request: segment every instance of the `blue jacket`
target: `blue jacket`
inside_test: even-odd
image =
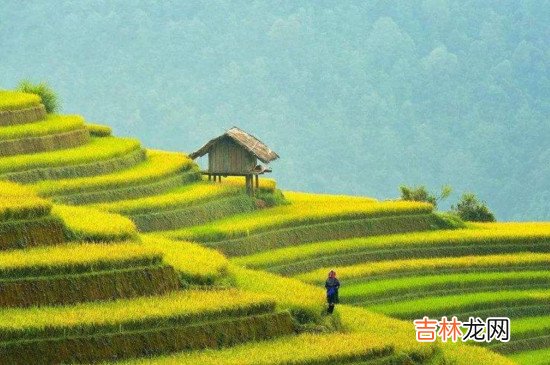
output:
[[[338,295],[338,291],[340,284],[337,278],[329,278],[326,280],[325,287],[327,291],[327,296],[336,296]]]

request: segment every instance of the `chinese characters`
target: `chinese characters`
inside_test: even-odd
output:
[[[478,317],[470,317],[467,322],[459,321],[455,315],[449,320],[445,315],[441,320],[431,319],[424,315],[423,319],[418,319],[413,321],[416,332],[416,338],[418,342],[434,342],[438,337],[444,342],[450,339],[453,342],[457,342],[459,339],[464,342],[471,340],[477,342],[489,342],[493,341],[508,342],[510,339],[510,319],[506,317],[489,317],[484,321]]]

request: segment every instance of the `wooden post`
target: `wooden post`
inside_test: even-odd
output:
[[[246,193],[250,196],[252,196],[252,182],[251,175],[246,175],[245,177]]]
[[[259,187],[259,175],[255,175],[255,187],[258,191]]]

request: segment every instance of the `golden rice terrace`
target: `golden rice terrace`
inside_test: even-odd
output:
[[[87,123],[81,116],[47,115],[39,96],[0,90],[0,364],[119,363],[168,364],[514,364],[546,364],[550,356],[550,223],[466,224],[435,212],[429,203],[378,200],[370,198],[281,191],[274,180],[260,177],[251,197],[242,176],[208,182],[189,155],[144,148],[137,139],[112,137],[110,127]],[[425,316],[433,318],[509,317],[513,326],[509,342],[422,343],[416,341],[413,320]],[[325,315],[324,279],[331,268],[339,274],[341,303],[333,316]]]

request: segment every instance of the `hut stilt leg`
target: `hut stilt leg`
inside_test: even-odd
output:
[[[250,175],[246,175],[245,180],[246,189],[246,193],[250,196],[252,196],[252,180]]]

